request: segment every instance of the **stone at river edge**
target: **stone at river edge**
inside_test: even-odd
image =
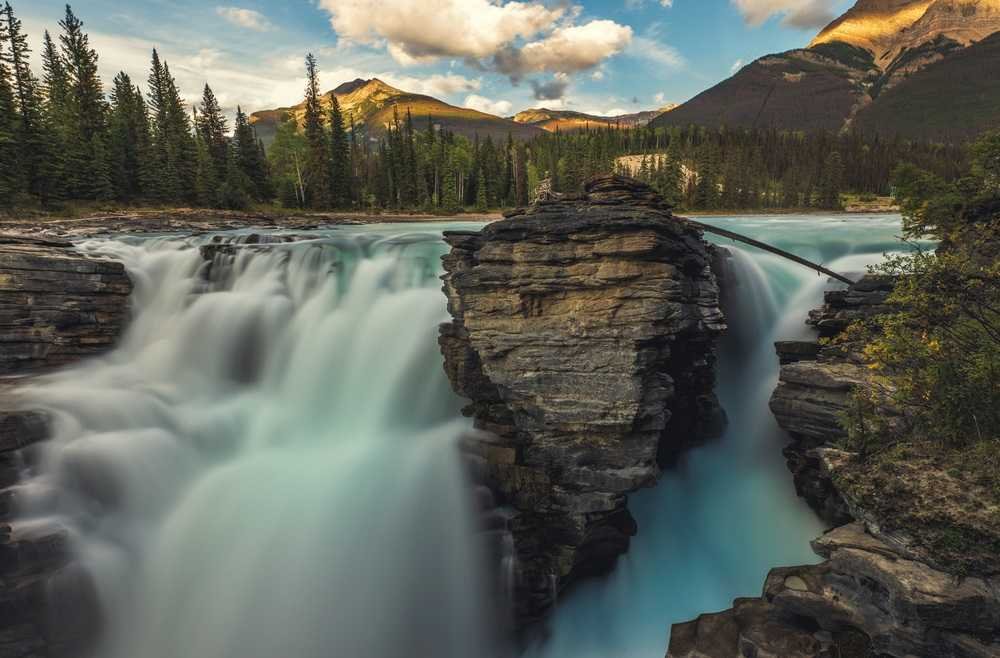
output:
[[[854,344],[840,336],[851,322],[881,314],[894,282],[886,277],[866,276],[848,289],[827,292],[823,308],[810,312],[808,321],[824,338],[841,338],[832,344],[780,343],[776,346],[782,365],[779,384],[770,401],[776,419],[794,440],[784,451],[798,492],[834,529],[812,543],[815,552],[826,560],[818,565],[776,568],[769,574],[761,597],[737,599],[731,609],[672,627],[668,658],[742,658],[746,656],[793,658],[866,658],[870,656],[983,658],[1000,655],[1000,537],[996,530],[996,510],[978,502],[989,498],[936,463],[937,459],[914,448],[899,452],[885,464],[863,464],[835,446],[846,436],[838,421],[850,408],[850,391],[868,375]],[[884,410],[890,420],[899,418],[892,409]]]
[[[121,263],[86,258],[66,242],[0,234],[0,375],[14,376],[31,374],[64,365],[108,349],[117,341],[127,321],[131,283]],[[0,380],[0,657],[34,658],[77,655],[75,635],[87,633],[92,607],[85,604],[63,609],[51,607],[49,597],[54,591],[74,593],[70,601],[88,601],[89,586],[69,563],[69,534],[57,524],[24,528],[12,521],[20,492],[16,487],[21,471],[34,463],[31,445],[48,437],[48,419],[43,414],[22,408],[12,386],[16,379]]]
[[[580,577],[605,571],[628,546],[637,526],[626,507],[626,494],[654,483],[662,464],[720,428],[725,421],[714,393],[715,340],[725,328],[715,277],[710,266],[712,250],[696,229],[673,217],[668,206],[647,185],[610,175],[589,181],[583,194],[541,199],[534,206],[476,232],[450,232],[444,237],[453,249],[445,258],[444,287],[453,321],[442,326],[440,340],[447,372],[456,391],[472,401],[466,410],[483,432],[469,448],[482,458],[486,481],[501,501],[517,511],[511,525],[521,571],[515,609],[520,623],[540,617],[553,603],[557,591]]]

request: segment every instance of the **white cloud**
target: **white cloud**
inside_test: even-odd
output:
[[[605,72],[601,69],[597,69],[590,76],[592,80],[596,81],[600,81],[604,80],[605,76]]]
[[[332,25],[340,37],[371,45],[385,40],[395,54],[417,60],[431,56],[445,56],[480,59],[491,56],[504,46],[519,38],[530,38],[540,33],[564,16],[565,10],[559,7],[551,9],[537,2],[507,2],[502,4],[488,0],[427,0],[419,3],[408,0],[319,0],[319,6],[330,13]]]
[[[730,0],[740,12],[747,23],[753,26],[759,26],[773,16],[782,15],[782,24],[793,27],[807,29],[823,27],[835,18],[832,8],[833,0]]]
[[[589,69],[622,50],[632,38],[631,28],[606,20],[594,20],[582,25],[575,24],[583,8],[565,3],[547,3],[540,0],[426,0],[420,3],[409,0],[318,0],[319,6],[330,13],[332,26],[341,39],[386,49],[395,61],[403,65],[425,64],[441,57],[462,59],[480,66],[497,69],[515,78],[531,72],[569,72]]]
[[[744,60],[738,58],[733,64],[730,69],[730,74],[735,74],[745,66]]]
[[[663,105],[666,101],[666,95],[662,92],[658,92],[654,97],[654,101],[659,105]]]
[[[660,5],[665,8],[671,8],[673,4],[673,0],[660,0]]]
[[[473,79],[456,74],[436,74],[426,77],[401,76],[391,73],[382,73],[374,76],[395,87],[409,92],[434,96],[445,96],[473,91],[478,91],[481,87],[481,80]]]
[[[592,68],[611,56],[619,53],[626,48],[633,38],[632,29],[609,20],[595,20],[583,25],[557,28],[543,40],[526,44],[520,51],[518,59],[521,65],[519,71],[530,72],[555,71],[565,73],[580,71]]]
[[[627,52],[629,56],[646,60],[665,67],[676,69],[684,66],[685,62],[683,57],[676,49],[648,37],[637,37],[632,40]]]
[[[259,12],[254,10],[236,7],[232,7],[216,6],[216,13],[232,24],[245,28],[257,31],[270,31],[274,26]]]
[[[507,116],[511,114],[512,106],[512,102],[505,100],[494,100],[478,95],[472,94],[465,99],[464,106],[478,111],[499,116]]]

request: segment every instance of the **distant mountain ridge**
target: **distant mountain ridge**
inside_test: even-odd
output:
[[[495,139],[505,139],[509,133],[519,139],[528,139],[542,133],[542,129],[532,125],[520,123],[471,109],[454,106],[427,95],[410,93],[391,86],[375,77],[369,80],[358,79],[344,83],[320,96],[321,104],[326,110],[332,103],[331,97],[336,96],[346,120],[352,119],[358,128],[370,135],[378,135],[385,131],[397,114],[402,120],[409,111],[418,127],[422,130],[430,119],[439,128],[470,137],[477,135],[484,138],[488,135]],[[250,121],[257,131],[258,136],[268,144],[272,140],[279,124],[287,117],[294,117],[301,125],[305,110],[305,101],[293,106],[254,112],[250,115]]]
[[[695,124],[712,126],[777,127],[782,129],[839,131],[854,128],[890,136],[959,141],[1000,123],[1000,71],[995,36],[1000,30],[1000,0],[859,0],[851,9],[820,32],[807,48],[762,57],[726,80],[651,123],[662,126]]]
[[[547,108],[533,108],[517,113],[513,118],[514,122],[533,125],[550,132],[561,131],[565,132],[590,128],[609,127],[627,128],[645,125],[655,118],[676,108],[677,104],[670,104],[657,109],[619,115],[607,116],[594,115],[568,110],[551,110]]]

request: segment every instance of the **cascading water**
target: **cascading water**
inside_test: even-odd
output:
[[[736,596],[759,596],[767,571],[776,566],[810,563],[817,560],[808,543],[823,531],[817,518],[796,495],[780,451],[787,441],[768,410],[768,400],[777,382],[778,364],[773,345],[774,340],[804,338],[809,334],[804,322],[808,311],[822,304],[822,291],[836,285],[802,267],[768,253],[719,241],[732,252],[727,313],[730,328],[720,347],[719,397],[730,419],[724,437],[688,454],[676,468],[664,474],[657,487],[630,497],[630,504],[640,532],[610,578],[581,585],[559,603],[547,640],[529,650],[529,658],[661,658],[668,644],[670,625],[729,607]],[[858,276],[887,252],[899,250],[899,216],[868,216],[845,218],[802,217],[714,218],[706,220],[826,265],[833,270]]]
[[[208,263],[196,247],[207,240],[91,241],[80,249],[124,260],[135,283],[135,320],[119,348],[107,356],[45,378],[27,393],[55,417],[55,436],[47,445],[37,474],[24,485],[26,525],[60,524],[70,529],[80,564],[93,578],[105,625],[95,654],[101,658],[288,658],[438,656],[456,658],[487,655],[489,629],[472,500],[455,442],[466,427],[442,370],[436,342],[437,324],[448,317],[438,279],[441,233],[382,238],[364,234],[218,252]]]
[[[70,529],[79,561],[95,583],[104,618],[96,658],[412,658],[482,658],[495,654],[491,629],[502,627],[487,600],[494,587],[482,574],[480,548],[489,543],[500,566],[500,590],[512,589],[513,553],[502,510],[489,515],[485,543],[455,439],[467,428],[442,371],[435,333],[446,312],[438,281],[441,227],[382,227],[344,228],[287,243],[289,236],[226,236],[228,243],[269,242],[268,246],[216,246],[209,262],[198,251],[210,237],[90,241],[80,248],[124,261],[136,285],[134,322],[117,351],[38,381],[29,394],[55,417],[55,435],[18,497],[25,502],[19,532],[56,525]],[[772,341],[806,334],[801,320],[819,301],[827,280],[769,254],[732,247],[735,288],[728,309],[731,329],[720,351],[719,393],[731,421],[725,437],[689,454],[656,488],[631,497],[641,532],[611,577],[582,585],[560,600],[548,642],[528,649],[528,656],[550,658],[650,658],[663,656],[670,624],[729,606],[733,597],[758,594],[769,567],[813,560],[807,542],[821,531],[818,521],[796,497],[780,454],[783,439],[766,406],[778,372]],[[802,218],[711,219],[842,272],[856,272],[898,247],[899,217]]]

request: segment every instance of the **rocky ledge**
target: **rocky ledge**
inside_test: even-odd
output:
[[[46,601],[54,589],[82,590],[70,584],[82,578],[69,564],[68,533],[58,525],[14,524],[20,491],[17,486],[21,471],[32,466],[36,458],[31,447],[48,436],[48,418],[23,406],[16,395],[17,377],[58,367],[111,348],[127,323],[131,283],[121,263],[88,258],[63,241],[0,234],[0,374],[7,377],[0,380],[0,655],[24,658],[59,655],[79,655],[66,647],[76,641],[69,638],[90,625],[86,620],[93,606],[84,605],[71,612],[53,610]],[[59,623],[50,623],[58,615]]]
[[[132,286],[122,263],[89,258],[77,252],[70,243],[0,234],[0,375],[57,367],[111,347],[120,334],[128,316],[128,302]]]
[[[775,569],[769,574],[761,598],[738,599],[731,609],[672,627],[669,658],[813,657],[846,658],[931,656],[975,658],[1000,655],[1000,511],[983,502],[993,499],[930,451],[921,451],[920,446],[897,446],[878,459],[865,462],[838,448],[845,436],[839,418],[850,411],[851,390],[867,376],[857,348],[842,332],[854,321],[882,314],[893,282],[883,277],[866,277],[846,290],[827,292],[824,306],[810,313],[808,321],[826,341],[776,344],[781,366],[780,382],[771,399],[772,412],[794,442],[784,451],[798,492],[834,529],[812,543],[815,552],[825,560],[821,564]]]
[[[626,494],[654,483],[662,465],[693,444],[720,430],[725,420],[714,393],[715,340],[725,327],[718,301],[719,291],[710,265],[712,250],[697,230],[672,216],[669,207],[647,187],[630,179],[603,177],[589,181],[582,195],[541,198],[533,207],[475,232],[450,232],[444,237],[453,249],[445,258],[444,287],[453,321],[441,327],[440,341],[448,374],[456,391],[471,401],[466,410],[482,432],[468,447],[480,459],[486,483],[513,512],[511,524],[520,574],[515,596],[517,620],[522,623],[544,615],[560,590],[579,578],[607,570],[627,547],[637,527],[626,506]]]

